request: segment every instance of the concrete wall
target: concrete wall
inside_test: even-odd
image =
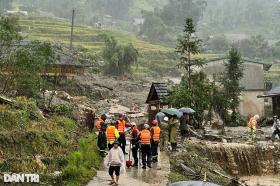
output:
[[[241,115],[246,116],[250,115],[259,114],[260,116],[264,116],[265,112],[264,106],[265,104],[265,102],[263,98],[257,98],[258,95],[263,95],[264,92],[262,91],[243,91],[242,94],[241,98],[241,102],[239,106],[239,113],[240,111]]]
[[[243,67],[244,65],[244,75],[242,79],[241,80],[240,85],[246,89],[244,90],[263,90],[264,88],[264,75],[263,64],[252,63],[248,62],[245,61]],[[212,78],[213,74],[219,74],[225,71],[225,64],[224,66],[225,60],[219,60],[217,61],[210,62],[205,65],[202,70],[210,77],[208,78]]]

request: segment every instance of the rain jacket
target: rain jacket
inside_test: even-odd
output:
[[[171,118],[169,121],[170,131],[170,142],[173,143],[177,143],[178,133],[179,127],[179,123],[178,119]]]

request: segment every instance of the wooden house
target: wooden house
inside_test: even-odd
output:
[[[60,53],[56,55],[58,55],[58,59],[56,61],[48,63],[41,74],[44,76],[49,76],[54,77],[52,76],[65,77],[74,77],[79,76],[84,74],[84,71],[86,66],[80,63],[79,60],[74,57],[73,56],[62,53]]]
[[[146,104],[148,104],[148,113],[149,123],[154,119],[156,114],[163,108],[168,108],[169,106],[169,91],[168,87],[166,83],[152,83],[149,94],[147,99]]]
[[[257,96],[260,98],[265,98],[263,99],[271,98],[271,101],[269,105],[270,105],[272,109],[270,113],[273,114],[269,116],[275,115],[280,116],[280,87],[277,87],[267,92],[263,95]]]

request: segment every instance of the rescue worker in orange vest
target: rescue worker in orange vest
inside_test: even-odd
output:
[[[107,127],[106,132],[106,133],[107,138],[108,146],[109,151],[113,146],[114,141],[117,140],[118,140],[119,136],[119,133],[115,126],[116,125],[116,121],[115,120],[111,120],[110,125]]]
[[[160,139],[160,133],[161,131],[159,127],[158,126],[158,122],[157,120],[153,120],[152,122],[152,126],[150,131],[151,133],[151,148],[152,160],[154,163],[158,162],[158,147]]]
[[[151,134],[149,130],[149,126],[148,124],[144,124],[144,129],[140,132],[139,136],[141,141],[141,145],[142,159],[142,169],[146,169],[146,164],[150,169],[151,167]]]
[[[124,119],[124,117],[121,113],[119,116],[119,119],[117,121],[117,128],[119,132],[120,138],[119,136],[119,141],[121,149],[122,149],[124,154],[128,154],[125,151],[126,144],[125,129],[125,128],[131,126],[129,125],[128,125]]]
[[[134,160],[134,164],[131,166],[135,167],[138,167],[138,150],[140,146],[139,141],[140,140],[139,135],[140,133],[135,122],[132,122],[131,125],[131,131],[132,131],[131,133],[130,140],[132,147],[132,155]]]
[[[97,119],[99,120],[97,120],[95,125],[99,133],[101,132],[101,124],[103,121],[104,123],[107,118],[106,114],[102,114],[100,118]]]
[[[258,118],[259,120],[259,115],[254,115],[256,116],[251,117],[248,123],[248,129],[250,133],[251,137],[251,140],[254,141],[256,140],[256,136],[257,122]]]

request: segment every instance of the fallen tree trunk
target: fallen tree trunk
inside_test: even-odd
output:
[[[108,89],[112,91],[113,91],[113,88],[111,87],[107,87],[109,86],[102,85],[95,83],[91,84],[94,86],[98,86],[99,87]]]

